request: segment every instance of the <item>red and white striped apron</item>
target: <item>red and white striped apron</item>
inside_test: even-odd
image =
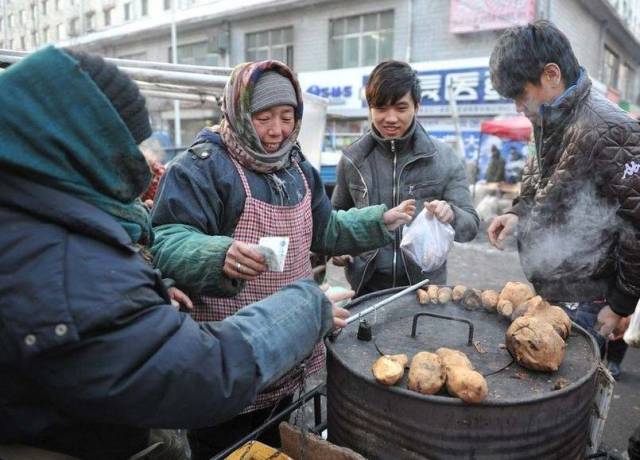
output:
[[[233,234],[234,239],[245,243],[258,244],[260,238],[267,236],[289,236],[289,243],[283,272],[265,272],[252,281],[246,282],[243,291],[233,298],[222,298],[194,295],[194,308],[193,317],[198,321],[219,321],[234,314],[242,308],[250,304],[261,300],[289,284],[301,279],[313,277],[309,255],[312,239],[312,223],[311,192],[305,176],[296,162],[296,166],[304,181],[305,191],[304,198],[295,206],[278,206],[261,201],[253,197],[245,174],[241,165],[232,159],[241,180],[246,196],[244,208]],[[301,374],[301,367],[296,367],[258,395],[254,404],[244,409],[242,414],[274,405],[283,396],[291,394],[296,390],[300,382]],[[324,344],[319,342],[306,362],[306,376],[324,368]]]

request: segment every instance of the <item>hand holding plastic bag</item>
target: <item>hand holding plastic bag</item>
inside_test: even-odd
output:
[[[410,257],[416,264],[420,266],[423,272],[427,273],[432,272],[441,267],[446,261],[454,239],[455,231],[451,225],[442,223],[430,212],[425,209],[423,209],[409,226],[405,226],[403,232],[403,237],[400,246],[406,255]]]
[[[623,338],[625,342],[629,345],[633,347],[640,347],[640,300],[636,307],[635,312],[632,316],[628,327],[624,334]]]

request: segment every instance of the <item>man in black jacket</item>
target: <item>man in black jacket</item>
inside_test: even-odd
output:
[[[637,121],[592,89],[591,80],[579,64],[565,35],[548,21],[538,21],[528,25],[509,29],[500,38],[490,58],[491,76],[494,87],[502,95],[515,100],[517,110],[524,113],[534,124],[536,151],[525,167],[521,193],[507,213],[494,219],[488,230],[490,242],[500,249],[503,240],[516,230],[522,268],[537,292],[550,302],[579,303],[574,319],[592,331],[603,347],[605,338],[614,332],[622,317],[632,314],[640,296],[640,127]],[[609,357],[619,362],[623,356]]]
[[[337,167],[337,177],[332,199],[334,208],[343,210],[384,203],[391,209],[406,199],[415,199],[418,210],[424,206],[442,222],[451,224],[455,231],[455,241],[464,242],[472,240],[477,234],[479,219],[473,206],[463,163],[450,146],[431,137],[416,119],[421,97],[419,78],[409,64],[397,61],[387,61],[376,66],[370,75],[366,87],[366,95],[372,122],[371,130],[345,149]],[[336,265],[346,265],[346,276],[357,295],[393,287],[413,284],[428,277],[435,284],[445,284],[447,275],[446,263],[431,273],[423,273],[419,266],[403,254],[399,247],[402,235],[398,228],[393,242],[383,248],[353,257],[347,256],[333,258]]]

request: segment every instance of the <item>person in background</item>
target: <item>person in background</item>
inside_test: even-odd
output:
[[[508,183],[516,183],[522,181],[522,175],[525,163],[525,156],[518,152],[516,148],[512,146],[509,150],[509,159],[506,165],[505,174],[505,178]]]
[[[501,182],[505,181],[505,160],[502,158],[500,150],[496,145],[492,145],[491,150],[491,158],[487,168],[485,179],[486,179],[486,182]]]
[[[222,108],[223,118],[220,126],[203,129],[190,148],[172,162],[162,179],[152,216],[156,237],[153,249],[155,261],[162,271],[176,280],[177,286],[187,291],[194,301],[194,318],[199,321],[220,320],[240,312],[245,305],[263,299],[282,287],[297,280],[312,277],[309,251],[331,254],[367,250],[384,245],[391,240],[394,229],[410,220],[415,210],[413,199],[394,206],[373,206],[366,209],[334,212],[326,195],[319,174],[304,157],[297,142],[303,111],[302,93],[296,78],[287,66],[275,60],[242,64],[234,69],[224,91]],[[303,378],[321,369],[324,363],[324,347],[320,342],[303,369],[295,369],[263,392],[235,418],[224,424],[189,432],[194,459],[209,458],[248,434],[281,408],[291,403],[293,394]],[[256,247],[262,237],[283,237],[289,239],[283,271],[268,270],[267,262]],[[263,434],[259,439],[271,446],[279,446],[277,426]],[[283,313],[289,305],[282,304]]]
[[[424,207],[444,223],[450,223],[455,231],[455,240],[459,242],[470,241],[477,235],[479,219],[473,206],[463,163],[449,146],[431,137],[416,119],[421,97],[420,83],[416,73],[409,64],[397,61],[387,61],[376,66],[370,75],[366,87],[366,96],[370,111],[371,129],[351,145],[345,149],[337,167],[336,185],[332,197],[333,208],[340,210],[383,204],[393,208],[406,199],[415,199],[417,208]],[[447,273],[446,264],[431,273],[423,273],[418,265],[405,257],[399,247],[402,236],[398,227],[391,242],[382,248],[364,253],[350,252],[346,256],[332,258],[335,265],[346,266],[345,274],[357,296],[388,288],[413,284],[428,277],[435,284],[446,284]]]
[[[502,34],[491,55],[490,68],[493,86],[502,96],[514,99],[518,112],[524,113],[533,123],[536,149],[524,169],[521,193],[507,213],[494,219],[487,230],[490,242],[500,249],[505,238],[516,231],[521,264],[526,276],[540,295],[550,302],[577,305],[577,309],[568,309],[576,322],[594,334],[604,352],[606,340],[620,336],[619,322],[633,312],[640,295],[640,209],[638,202],[640,190],[640,127],[636,121],[593,89],[590,78],[578,62],[567,37],[550,21],[537,21],[529,25],[511,28]],[[610,369],[617,375],[622,355],[610,356]]]
[[[158,273],[142,258],[136,244],[151,244],[153,235],[147,211],[138,197],[148,186],[152,174],[137,145],[152,133],[144,99],[135,83],[113,65],[96,56],[46,46],[0,73],[0,218],[0,416],[0,458],[31,458],[32,446],[84,459],[109,460],[137,457],[184,459],[188,454],[171,443],[176,438],[151,436],[151,428],[191,428],[221,423],[237,414],[261,392],[311,353],[316,344],[332,327],[345,325],[346,310],[333,309],[331,302],[312,281],[297,281],[224,321],[199,323],[174,308]]]

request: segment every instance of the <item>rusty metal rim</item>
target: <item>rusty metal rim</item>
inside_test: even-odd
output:
[[[476,404],[472,406],[480,406],[495,407],[506,406],[527,405],[556,398],[568,394],[581,388],[583,384],[593,377],[598,367],[598,362],[595,361],[587,373],[579,379],[566,387],[559,390],[554,390],[546,394],[538,396],[533,396],[524,400],[483,402]],[[457,398],[449,396],[425,395],[401,387],[389,386],[387,390],[406,396],[410,396],[420,400],[452,405],[459,406],[465,406],[470,405]],[[363,378],[351,370],[353,369],[339,355],[334,348],[334,344],[329,340],[325,338],[325,344],[327,351],[332,353],[332,357],[340,362],[343,367],[356,378]],[[599,357],[599,348],[594,338],[582,327],[572,321],[572,331],[577,331],[587,338],[588,343],[590,343],[594,356]],[[362,302],[374,297],[393,293],[402,290],[403,286],[399,288],[392,288],[367,294],[357,299],[354,303],[349,305],[347,308],[352,308]],[[374,381],[372,377],[367,379],[377,385],[381,385]]]

